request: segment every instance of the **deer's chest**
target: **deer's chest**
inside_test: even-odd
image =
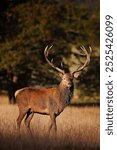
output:
[[[71,90],[66,88],[67,89],[65,89],[61,92],[60,93],[60,100],[64,105],[68,105],[72,96],[72,94],[73,94]]]

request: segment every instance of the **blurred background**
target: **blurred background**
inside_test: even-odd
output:
[[[50,86],[58,84],[60,80],[58,73],[49,66],[45,60],[43,52],[47,45],[54,45],[50,53],[50,60],[52,57],[56,66],[60,67],[62,61],[63,63],[63,69],[72,71],[76,69],[80,61],[76,51],[79,51],[81,45],[84,45],[88,50],[88,46],[92,46],[92,52],[90,65],[83,71],[81,75],[78,79],[74,80],[75,86],[74,96],[72,100],[72,104],[99,104],[100,96],[99,98],[100,90],[100,55],[99,51],[100,47],[100,0],[34,0],[1,0],[0,3],[0,104],[7,100],[10,103],[16,103],[13,95],[16,90],[23,87],[30,86]]]

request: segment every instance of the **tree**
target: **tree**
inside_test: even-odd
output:
[[[11,2],[8,8],[2,11],[2,15],[0,17],[1,24],[0,25],[0,68],[8,70],[9,66],[11,67],[15,75],[19,76],[21,83],[23,79],[24,85],[20,85],[22,86],[34,84],[39,84],[41,85],[57,83],[58,79],[56,74],[47,64],[44,58],[43,52],[46,45],[54,45],[49,58],[54,58],[54,63],[59,67],[62,60],[64,65],[63,65],[65,69],[69,70],[70,66],[73,66],[77,61],[77,57],[74,57],[75,59],[74,63],[70,64],[70,59],[72,55],[76,55],[73,49],[74,46],[79,47],[81,44],[86,45],[92,45],[93,49],[93,56],[99,56],[98,46],[99,48],[99,2],[89,3],[90,0],[84,0],[83,2],[79,1],[80,2],[68,0],[67,3],[62,1],[54,0],[45,1],[43,0],[33,0],[26,1],[19,0],[17,2],[13,0],[11,6]],[[53,81],[51,78],[53,75]]]

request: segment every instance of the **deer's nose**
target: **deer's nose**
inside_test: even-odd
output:
[[[68,85],[69,87],[73,85],[72,84],[71,82],[68,82]]]

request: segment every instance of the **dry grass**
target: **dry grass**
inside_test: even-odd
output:
[[[52,149],[60,150],[95,150],[99,149],[99,137],[100,132],[99,125],[99,107],[79,107],[81,108],[75,107],[67,107],[64,111],[57,119],[57,128],[58,126],[57,135],[57,139],[53,138],[48,138],[47,134],[48,132],[49,117],[47,116],[39,115],[35,115],[31,123],[31,128],[33,133],[33,137],[30,137],[27,133],[24,124],[22,124],[21,129],[21,134],[22,135],[18,136],[16,125],[16,119],[18,115],[18,110],[17,106],[9,105],[0,105],[0,150],[54,150]]]

